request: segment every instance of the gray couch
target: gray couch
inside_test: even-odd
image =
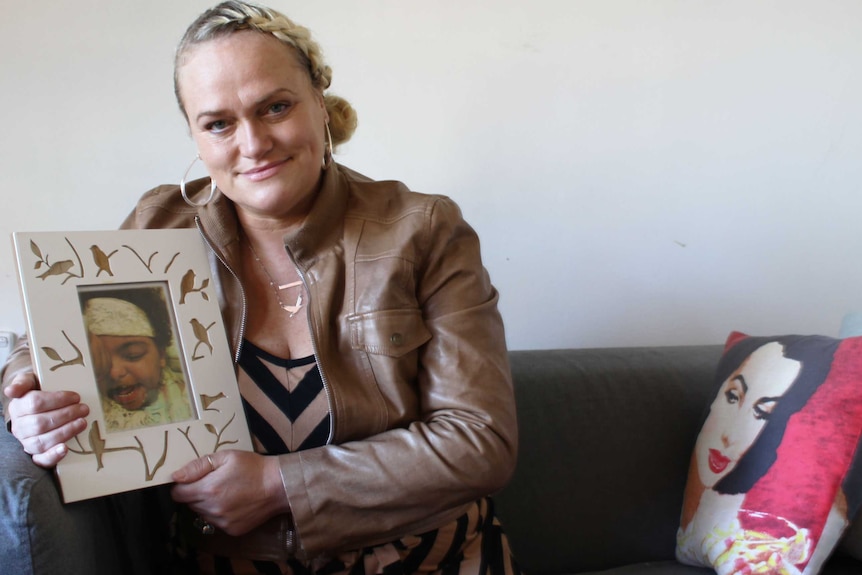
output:
[[[511,352],[520,423],[521,448],[517,470],[509,486],[494,497],[497,509],[521,566],[530,574],[604,573],[608,575],[709,575],[713,570],[684,566],[674,561],[674,545],[688,463],[702,414],[710,400],[713,372],[721,352],[721,346],[522,351]],[[5,575],[56,573],[167,573],[167,568],[159,562],[158,544],[140,509],[150,510],[164,503],[156,489],[129,494],[121,506],[97,500],[62,506],[49,474],[33,465],[12,436],[0,430],[0,467],[3,477],[0,499],[0,571]],[[825,575],[862,575],[862,528],[853,528],[824,570]],[[117,539],[136,542],[125,546],[114,543]]]
[[[674,560],[675,542],[690,457],[704,412],[712,399],[713,373],[723,346],[700,346],[516,351],[510,354],[518,406],[520,433],[519,462],[512,482],[495,498],[498,512],[522,568],[530,574],[679,575],[710,575],[714,570],[683,565]],[[862,575],[862,526],[854,525],[822,571],[824,575]]]

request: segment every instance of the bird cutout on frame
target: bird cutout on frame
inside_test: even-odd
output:
[[[206,246],[195,229],[73,232],[17,232],[12,235],[34,369],[44,390],[73,390],[90,408],[87,429],[67,442],[69,453],[55,468],[65,503],[168,483],[172,473],[193,459],[224,449],[253,450],[237,384],[231,352],[215,294]],[[125,346],[134,346],[141,358],[134,379],[118,378],[112,370]]]

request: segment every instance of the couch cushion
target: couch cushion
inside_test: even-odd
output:
[[[497,509],[518,560],[527,573],[569,573],[605,569],[643,561],[672,560],[689,457],[712,386],[712,376],[723,346],[680,346],[679,347],[513,351],[510,356],[518,410],[520,443],[518,464],[510,484],[496,497]]]
[[[860,468],[854,464],[862,426],[862,338],[835,339],[821,336],[791,336],[756,338],[735,333],[730,336],[717,371],[711,403],[693,451],[676,553],[682,562],[714,566],[720,573],[731,565],[775,565],[816,574],[860,505]]]

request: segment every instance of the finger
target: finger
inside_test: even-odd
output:
[[[20,398],[28,392],[39,388],[34,372],[25,372],[14,377],[12,381],[4,389],[4,395],[9,398]]]
[[[174,502],[185,504],[193,511],[199,514],[203,513],[203,509],[199,507],[203,502],[203,498],[193,484],[175,483],[171,489],[171,497]]]
[[[172,479],[178,483],[191,483],[201,479],[210,473],[216,470],[219,464],[216,460],[215,454],[199,458],[190,462],[172,474]]]
[[[23,437],[19,437],[13,427],[13,434],[18,438],[26,452],[34,456],[45,454],[64,444],[86,429],[87,423],[84,418],[77,418],[65,424],[45,433],[41,433]],[[64,451],[58,454],[61,458],[66,455]]]
[[[76,420],[86,418],[90,411],[88,405],[81,403],[74,403],[56,409],[42,410],[35,413],[30,413],[30,406],[21,404],[28,398],[12,400],[9,405],[11,428],[13,434],[20,440],[34,436],[49,433]]]
[[[80,395],[71,391],[57,391],[49,392],[37,390],[30,390],[22,396],[11,400],[8,407],[10,418],[17,418],[29,415],[36,415],[54,411],[62,410],[71,406],[80,404]]]
[[[44,468],[50,468],[54,467],[65,457],[68,452],[68,448],[64,443],[56,446],[52,449],[44,453],[37,454],[32,456],[33,462],[37,465]]]

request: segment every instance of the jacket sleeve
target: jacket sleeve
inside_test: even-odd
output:
[[[8,356],[5,364],[0,371],[0,379],[3,383],[0,387],[0,402],[2,402],[2,407],[7,430],[10,429],[10,418],[7,407],[10,401],[2,391],[18,374],[28,372],[34,371],[31,357],[28,337],[24,334],[19,337],[15,346]]]
[[[415,262],[415,297],[427,335],[415,356],[418,367],[416,381],[409,382],[417,409],[413,421],[362,439],[281,456],[282,474],[302,550],[307,557],[323,551],[371,545],[436,528],[463,512],[466,504],[503,488],[514,469],[517,447],[517,428],[514,399],[502,320],[497,308],[498,296],[481,261],[478,237],[450,199],[435,197],[426,215],[422,252]]]

